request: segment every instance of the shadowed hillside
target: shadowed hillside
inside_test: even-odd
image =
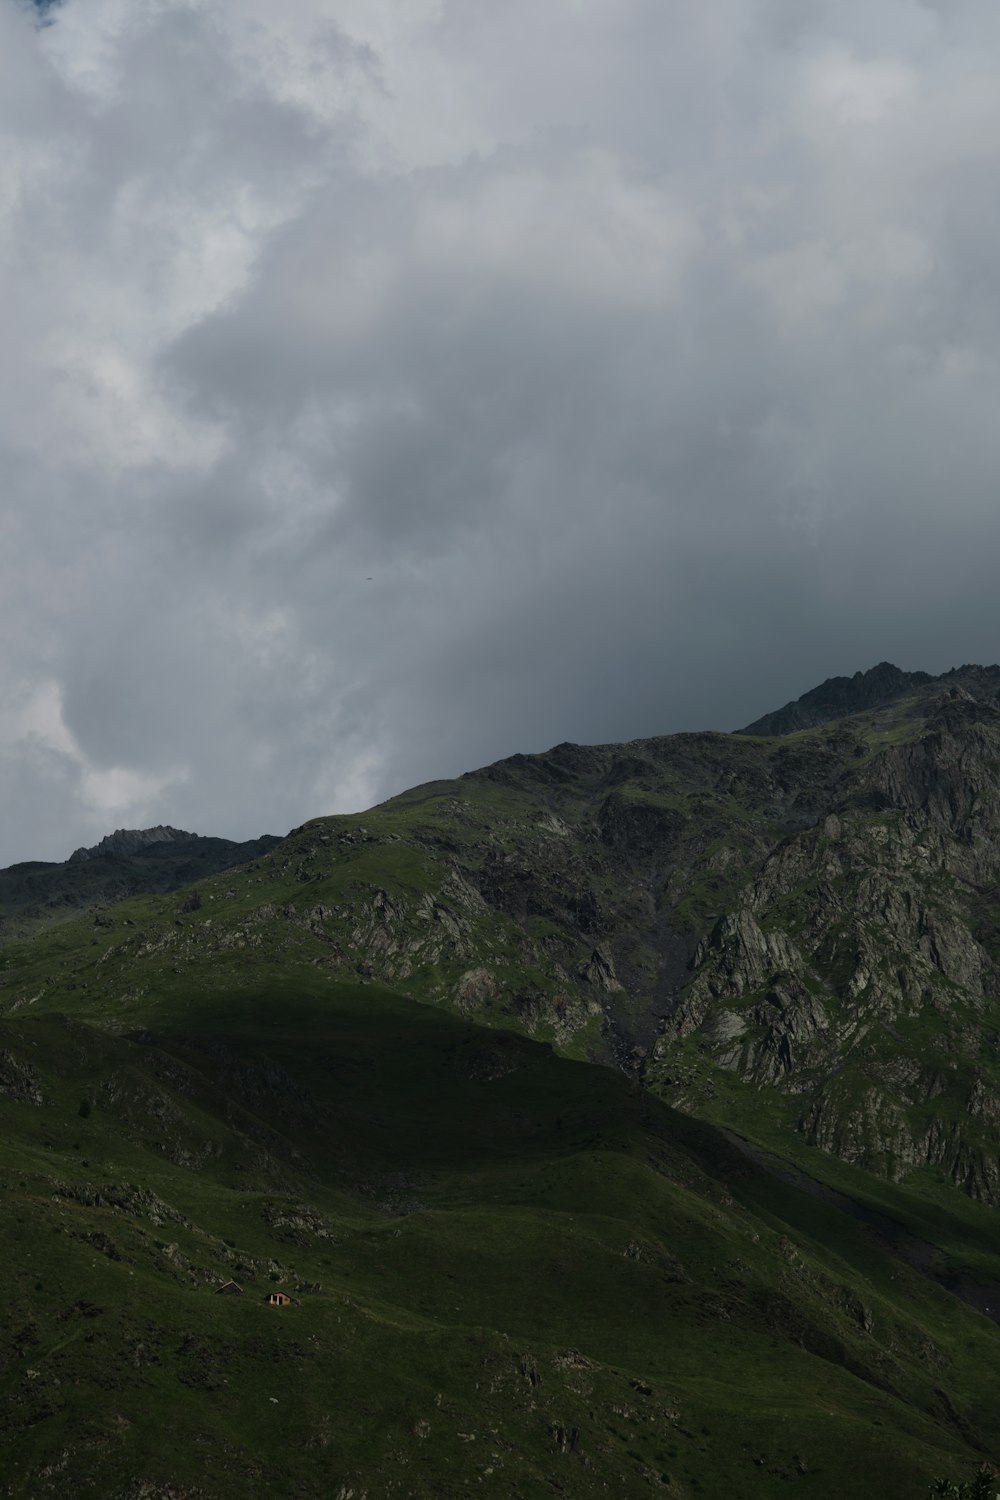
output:
[[[1000,1305],[996,936],[1000,835],[1000,669],[969,668],[906,688],[864,712],[782,736],[693,734],[600,747],[561,746],[408,792],[360,816],[315,819],[232,870],[40,928],[0,953],[0,1087],[11,1319],[1,1372],[9,1411],[9,1494],[148,1496],[661,1494],[674,1497],[856,1494],[860,1471],[880,1494],[921,1500],[930,1479],[1000,1457],[994,1375]],[[126,854],[153,861],[183,846],[171,839]],[[286,1310],[263,1305],[274,1288],[292,1295]],[[117,852],[71,862],[85,872]],[[227,1276],[245,1291],[216,1298]]]
[[[0,1061],[7,1320],[2,1354],[7,1494],[244,1496],[359,1494],[537,1496],[548,1492],[753,1496],[845,1494],[859,1463],[872,1469],[885,1496],[921,1495],[930,1474],[967,1471],[981,1452],[1000,1452],[993,1327],[854,1217],[761,1167],[711,1129],[676,1115],[610,1070],[556,1058],[548,1048],[369,987],[349,987],[305,976],[216,989],[179,979],[143,997],[144,1026],[108,1031],[99,1004],[2,1023]],[[293,1298],[280,1312],[262,1300],[277,1288]],[[987,1224],[970,1215],[961,1232],[985,1239]],[[243,1295],[215,1295],[228,1277]]]

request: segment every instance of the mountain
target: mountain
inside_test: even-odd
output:
[[[274,835],[244,842],[205,837],[164,826],[141,830],[117,830],[92,847],[77,849],[66,862],[23,862],[0,870],[0,943],[25,935],[45,924],[105,906],[142,892],[167,892],[253,859],[280,842]]]
[[[832,720],[863,712],[897,700],[905,694],[934,681],[929,674],[922,672],[906,673],[888,662],[883,662],[865,672],[858,671],[853,677],[832,677],[781,709],[765,715],[738,733],[746,735],[785,735],[824,724]]]
[[[168,826],[160,825],[155,827],[142,830],[119,829],[104,838],[95,846],[78,848],[70,857],[71,861],[89,860],[102,855],[127,855],[149,846],[190,841],[199,836]]]
[[[168,1496],[663,1494],[672,1497],[881,1495],[922,1500],[930,1479],[1000,1457],[998,1174],[1000,987],[1000,668],[965,667],[938,678],[879,669],[848,680],[867,701],[826,693],[833,719],[782,734],[687,734],[593,748],[566,744],[415,789],[359,816],[316,818],[238,868],[40,929],[0,953],[0,1104],[10,1336],[0,1358],[11,1406],[8,1493]],[[184,842],[72,862],[75,869],[181,848]],[[277,1313],[261,1300],[280,1286],[294,1301]],[[246,1290],[216,1299],[226,1276]]]
[[[32,948],[18,995],[43,985],[46,998],[61,1005],[66,983],[122,994],[157,983],[178,965],[211,965],[230,952],[245,954],[248,965],[295,962],[342,979],[370,979],[491,1024],[517,1028],[574,1056],[618,1065],[678,1106],[735,1125],[759,1107],[788,1121],[803,1140],[892,1178],[931,1168],[990,1204],[1000,1203],[1000,1173],[993,1144],[1000,1090],[992,1038],[1000,1029],[997,974],[1000,805],[1000,668],[965,668],[870,710],[785,738],[693,733],[604,747],[558,746],[544,755],[518,756],[452,781],[419,787],[363,815],[314,820],[237,875],[212,876],[200,885],[195,910],[164,897],[107,920],[102,943],[38,977]]]

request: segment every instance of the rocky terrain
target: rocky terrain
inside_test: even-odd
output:
[[[847,753],[858,762],[812,825],[780,841],[750,871],[735,901],[706,935],[693,958],[693,972],[648,1063],[649,1078],[669,1097],[693,1107],[711,1064],[756,1085],[773,1087],[794,1099],[796,1125],[808,1140],[847,1160],[898,1178],[917,1168],[936,1168],[972,1195],[1000,1203],[997,1134],[1000,1112],[996,1042],[998,1021],[997,900],[1000,889],[1000,714],[997,673],[972,669],[950,681],[943,695],[936,683],[882,713],[884,746],[873,754],[862,736]],[[854,734],[870,721],[846,720],[839,727]]]
[[[184,843],[197,839],[197,835],[164,824],[145,829],[119,829],[106,836],[95,846],[77,848],[70,857],[71,862],[94,859],[106,855],[127,855],[154,845]]]
[[[746,735],[785,735],[816,726],[889,703],[920,687],[934,682],[932,676],[924,672],[905,673],[890,663],[884,662],[864,672],[858,671],[851,677],[833,677],[776,711],[763,716],[740,732]]]
[[[289,1368],[304,1413],[293,1494],[329,1494],[322,1453],[335,1449],[343,1494],[524,1494],[622,1491],[683,1497],[837,1492],[839,1453],[866,1451],[880,1493],[920,1500],[928,1477],[1000,1452],[988,1381],[1000,1313],[1000,1166],[1000,668],[965,667],[936,678],[883,666],[829,683],[738,734],[695,733],[594,747],[565,744],[412,790],[358,816],[316,818],[278,842],[222,850],[168,828],[114,836],[63,866],[21,866],[0,874],[10,916],[32,930],[0,951],[0,1114],[11,1144],[12,1244],[22,1329],[0,1361],[19,1403],[16,1495],[57,1493],[67,1470],[42,1459],[53,1442],[82,1443],[84,1469],[107,1494],[175,1492],[216,1496],[284,1493],[258,1423],[220,1393],[219,1419],[192,1409],[203,1460],[143,1467],[130,1432],[144,1420],[128,1379],[113,1385],[121,1429],[88,1426],[87,1398],[68,1402],[59,1381],[87,1390],[87,1365],[60,1351],[63,1322],[94,1336],[83,1285],[100,1311],[132,1276],[129,1310],[101,1335],[149,1384],[172,1411],[181,1389],[222,1393],[265,1349],[251,1318],[236,1338],[221,1313],[188,1303],[229,1275],[308,1298],[326,1341],[348,1326],[362,1363],[293,1341],[266,1349]],[[73,899],[83,909],[115,879],[140,879],[126,900],[40,921],[24,905],[29,882],[87,880]],[[379,1421],[363,1432],[303,1388],[358,1390]],[[765,1444],[758,1406],[741,1406],[747,1388],[768,1390],[775,1423]],[[390,1360],[400,1339],[421,1372],[410,1390]],[[742,1434],[717,1461],[698,1429]],[[606,1326],[589,1309],[612,1306],[627,1281],[630,1301]],[[236,1430],[237,1488],[228,1487],[225,1432]],[[711,1346],[718,1389],[706,1396],[703,1363]],[[203,878],[179,885],[184,862],[201,860]],[[524,1422],[531,1454],[513,1458]]]
[[[733,1123],[773,1106],[809,1141],[854,1163],[894,1177],[930,1167],[986,1201],[1000,1202],[1000,1174],[993,1145],[1000,1108],[994,1037],[1000,1032],[996,960],[1000,930],[1000,669],[968,667],[936,679],[885,667],[835,682],[823,701],[870,705],[846,717],[783,736],[685,734],[606,747],[558,746],[544,755],[517,756],[456,780],[418,788],[359,817],[316,819],[230,877],[216,875],[183,901],[105,917],[68,974],[43,976],[54,1002],[65,985],[100,983],[127,998],[168,968],[213,954],[233,953],[250,965],[286,955],[335,975],[381,982],[470,1015],[551,1041],[572,1055],[613,1062],[678,1106]],[[11,1006],[25,1003],[13,952]],[[749,1085],[737,1099],[726,1079]]]

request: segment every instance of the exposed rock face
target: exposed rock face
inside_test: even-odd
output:
[[[58,1184],[55,1189],[55,1196],[67,1199],[84,1206],[102,1208],[134,1218],[143,1218],[158,1227],[166,1223],[174,1223],[191,1228],[191,1221],[149,1189],[142,1186],[125,1182],[102,1185],[80,1184]]]
[[[105,854],[120,855],[133,853],[142,848],[155,844],[187,841],[198,836],[163,824],[155,827],[142,830],[119,829],[104,838],[95,846],[77,848],[69,858],[73,861],[87,860]]]
[[[479,967],[465,972],[458,981],[455,993],[455,1004],[459,1009],[474,1012],[480,1010],[490,1001],[498,996],[499,988],[495,979],[489,970],[484,967]]]
[[[42,1095],[35,1073],[29,1065],[21,1061],[9,1050],[3,1049],[0,1053],[0,1095],[18,1102],[41,1105],[43,1101]]]
[[[581,979],[587,983],[612,993],[622,991],[624,987],[617,978],[613,957],[607,949],[599,946],[594,949],[589,959],[580,972]]]
[[[695,971],[654,1051],[647,1074],[675,1102],[694,1107],[705,1082],[682,1061],[695,1041],[700,1056],[749,1080],[803,1096],[800,1127],[810,1141],[859,1165],[897,1177],[920,1165],[938,1168],[975,1195],[1000,1203],[997,1126],[1000,1121],[1000,1079],[995,1038],[1000,1017],[997,893],[1000,889],[1000,715],[995,696],[956,686],[930,710],[915,736],[870,757],[851,778],[822,822],[783,841],[760,863],[727,916],[719,920],[696,955]]]
[[[748,735],[784,735],[823,724],[831,720],[871,709],[899,698],[909,691],[934,681],[929,674],[922,672],[906,673],[886,661],[864,672],[856,672],[853,677],[833,677],[776,711],[763,716],[738,733]]]

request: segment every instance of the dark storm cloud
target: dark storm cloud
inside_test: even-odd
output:
[[[1,569],[5,629],[16,646],[0,684],[0,775],[19,808],[2,857],[62,853],[118,822],[166,821],[241,837],[382,797],[410,783],[565,738],[606,739],[743,722],[823,678],[886,658],[932,670],[1000,654],[991,569],[997,546],[998,214],[992,191],[1000,149],[999,20],[985,0],[949,5],[723,0],[722,4],[413,0],[311,0],[279,23],[263,0],[217,5],[166,3],[141,15],[118,0],[70,1],[41,33],[17,13],[0,19],[6,158],[19,161],[3,249],[11,287],[8,395],[0,421],[9,484]]]

